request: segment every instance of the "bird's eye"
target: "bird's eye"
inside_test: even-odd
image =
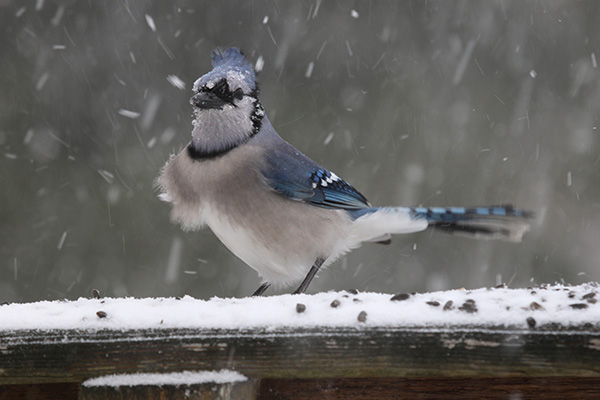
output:
[[[243,90],[240,87],[233,92],[233,98],[238,99],[236,100],[241,100],[243,98],[244,94]]]
[[[221,79],[211,90],[213,94],[214,94],[223,100],[228,101],[231,99],[232,95],[227,82],[225,79]]]

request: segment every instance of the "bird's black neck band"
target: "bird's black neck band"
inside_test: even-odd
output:
[[[188,154],[192,159],[200,161],[201,160],[215,159],[227,153],[237,147],[240,143],[226,147],[222,149],[209,151],[204,149],[198,148],[194,146],[193,142],[190,142],[187,147]]]

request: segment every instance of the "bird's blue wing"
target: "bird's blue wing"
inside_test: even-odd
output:
[[[306,202],[323,208],[353,210],[370,207],[366,198],[349,184],[333,173],[315,163],[290,145],[286,143],[283,147],[267,155],[267,166],[263,173],[270,187],[277,192],[291,199]]]

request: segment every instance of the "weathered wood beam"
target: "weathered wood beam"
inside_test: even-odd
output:
[[[250,378],[392,378],[414,377],[457,378],[480,377],[550,377],[555,376],[600,377],[600,332],[595,325],[570,329],[551,326],[535,330],[467,327],[447,329],[389,328],[284,329],[227,330],[165,329],[124,331],[85,331],[69,330],[0,332],[0,385],[25,383],[80,382],[91,377],[113,374],[148,372],[166,372],[228,369],[237,371]]]

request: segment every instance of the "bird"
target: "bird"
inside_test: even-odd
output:
[[[375,207],[356,189],[337,175],[313,161],[278,135],[268,118],[259,99],[259,89],[254,68],[238,47],[218,48],[212,52],[212,70],[194,81],[190,103],[193,109],[191,141],[179,154],[171,155],[156,181],[159,198],[172,204],[170,219],[185,231],[197,230],[208,226],[220,241],[235,255],[260,275],[262,283],[253,295],[261,295],[272,285],[277,288],[300,284],[293,293],[304,293],[319,270],[329,265],[351,250],[366,242],[389,244],[392,234],[406,234],[431,229],[483,239],[497,239],[518,243],[529,228],[534,213],[508,205],[484,207]]]

